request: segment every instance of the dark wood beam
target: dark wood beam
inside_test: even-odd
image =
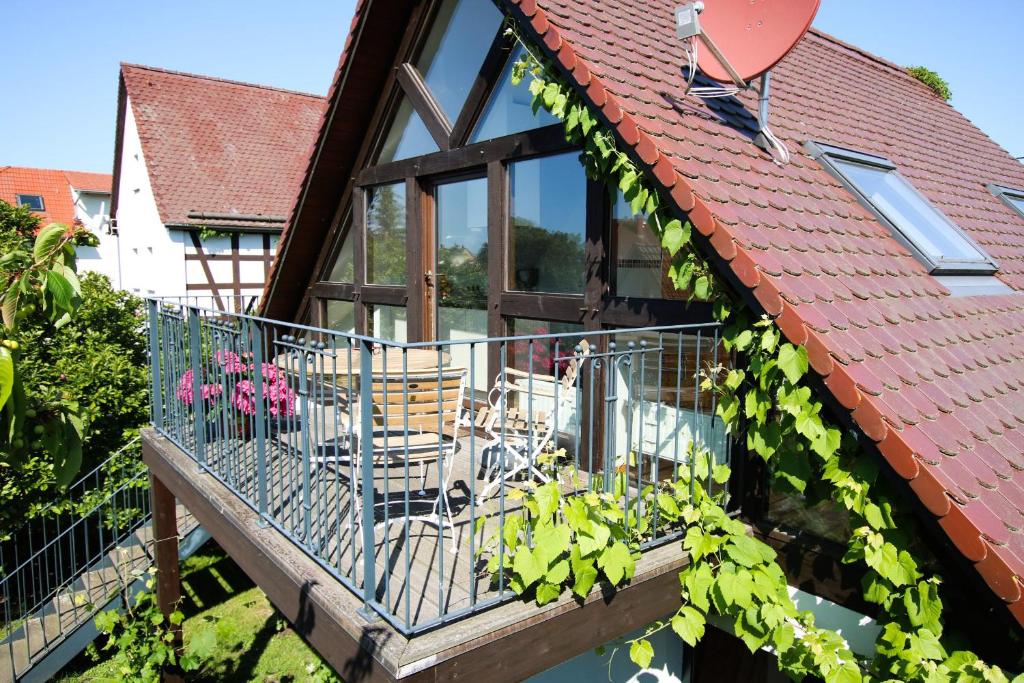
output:
[[[158,607],[170,625],[170,615],[178,609],[181,597],[179,566],[178,535],[175,497],[160,479],[151,472],[150,477],[150,495],[153,524],[153,540],[156,570],[156,587]],[[162,673],[162,682],[167,683],[183,683],[184,679],[182,671],[176,667],[166,667]],[[180,653],[183,646],[182,629],[180,625],[170,628],[174,634],[174,646]]]
[[[444,112],[433,96],[416,67],[406,62],[399,65],[396,76],[406,96],[424,123],[440,149],[444,151],[450,149],[450,144],[452,128]]]
[[[465,144],[498,81],[509,58],[514,41],[513,37],[505,34],[505,30],[499,30],[493,41],[470,90],[462,110],[452,129],[450,140],[450,148],[460,147]]]
[[[583,295],[571,295],[542,293],[504,292],[501,296],[501,315],[511,317],[517,317],[583,324],[590,310],[586,305]]]
[[[443,152],[437,152],[426,155],[365,168],[358,173],[356,182],[359,187],[397,181],[410,177],[430,176],[483,167],[492,161],[502,161],[514,158],[565,151],[575,148],[567,142],[561,124],[549,126],[490,140]]]

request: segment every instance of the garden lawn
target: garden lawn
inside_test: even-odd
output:
[[[265,596],[214,542],[210,542],[183,563],[182,570],[182,610],[185,614],[184,635],[186,641],[207,630],[214,630],[217,642],[214,655],[199,671],[189,675],[189,681],[259,681],[264,682],[315,681],[336,681],[333,672],[289,626],[287,621],[273,607]],[[62,683],[79,683],[122,680],[108,660],[94,662],[84,653],[75,660],[55,679]],[[102,635],[95,644],[100,647],[105,643],[106,637]]]

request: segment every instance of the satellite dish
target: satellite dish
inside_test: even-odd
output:
[[[742,81],[747,82],[770,70],[789,53],[809,29],[820,5],[820,0],[706,0],[704,10],[698,14],[703,34],[712,40],[717,49],[704,50],[699,54],[698,67],[702,73],[713,80],[726,83],[734,80],[730,68]],[[723,55],[728,64],[722,62]]]
[[[786,145],[772,133],[768,125],[771,76],[770,70],[790,52],[809,29],[820,5],[820,0],[696,0],[676,8],[676,34],[682,40],[687,61],[686,92],[704,98],[729,97],[752,88],[751,80],[760,77],[758,121],[760,134],[755,142],[771,154],[776,163],[783,165],[789,162],[790,156]],[[694,79],[698,70],[722,85],[694,87]]]

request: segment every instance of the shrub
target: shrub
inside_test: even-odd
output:
[[[931,89],[934,93],[945,101],[949,101],[952,97],[951,89],[948,83],[937,73],[923,66],[913,66],[907,68],[907,72],[916,79],[924,84]]]

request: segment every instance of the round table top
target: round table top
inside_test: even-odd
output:
[[[374,352],[371,365],[373,374],[382,373],[400,375],[404,372],[411,373],[420,373],[438,369],[439,354],[437,350],[420,348],[411,349],[391,348],[386,350],[382,348]],[[305,354],[307,370],[317,375],[342,377],[361,374],[360,349],[347,349],[338,349],[310,350]],[[298,351],[280,353],[275,359],[275,364],[286,371],[297,372],[299,368],[300,356]],[[451,362],[451,354],[442,350],[440,354],[441,367],[448,367]]]

